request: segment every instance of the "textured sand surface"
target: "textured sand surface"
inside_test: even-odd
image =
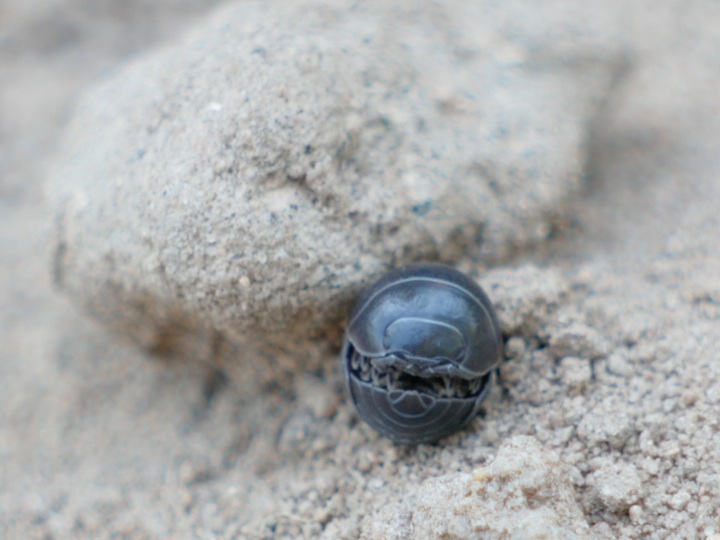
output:
[[[720,150],[720,63],[719,6],[713,2],[650,2],[558,5],[563,18],[576,17],[599,44],[610,38],[626,52],[626,64],[596,120],[588,124],[587,185],[582,199],[575,203],[567,232],[491,269],[465,258],[457,266],[478,277],[497,306],[507,340],[501,387],[494,388],[481,416],[467,430],[435,445],[400,447],[380,438],[359,420],[344,396],[334,343],[316,344],[308,371],[290,372],[275,355],[250,356],[238,371],[237,350],[224,344],[212,355],[231,369],[169,356],[150,355],[84,316],[51,286],[51,219],[42,194],[64,125],[81,89],[141,50],[175,37],[201,19],[208,2],[136,2],[46,1],[29,3],[0,1],[0,382],[0,538],[549,538],[720,538]],[[537,38],[572,43],[574,36],[548,33]],[[505,8],[510,19],[525,13],[517,3]]]
[[[495,11],[480,8],[487,5],[457,2],[420,7],[413,1],[328,4],[297,1],[230,3],[180,42],[141,57],[89,89],[77,105],[47,186],[55,223],[55,271],[58,287],[97,318],[160,348],[166,334],[198,332],[198,343],[225,338],[234,342],[268,340],[280,347],[337,329],[359,291],[388,270],[411,261],[440,259],[446,262],[473,257],[492,263],[547,239],[567,218],[568,203],[582,187],[586,131],[622,62],[620,53],[586,38],[571,45],[537,38],[552,16],[559,27],[580,33],[586,25],[544,8],[534,20],[508,22],[517,6]]]

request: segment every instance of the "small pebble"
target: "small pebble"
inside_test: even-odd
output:
[[[631,365],[625,355],[618,353],[610,355],[608,359],[607,370],[612,374],[625,377],[630,377],[633,375],[634,371]]]
[[[632,523],[638,523],[642,519],[643,515],[643,508],[639,505],[632,505],[629,509],[629,517]]]

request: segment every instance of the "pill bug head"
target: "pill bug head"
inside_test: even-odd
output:
[[[439,264],[420,264],[403,267],[388,274],[363,293],[351,314],[341,355],[350,394],[362,418],[383,435],[401,443],[431,442],[451,434],[466,425],[476,414],[490,387],[494,369],[499,364],[502,354],[502,341],[497,321],[490,302],[483,290],[472,280],[457,270]]]

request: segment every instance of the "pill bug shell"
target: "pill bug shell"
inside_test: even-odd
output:
[[[491,386],[493,372],[502,358],[502,339],[496,317],[489,299],[477,283],[459,271],[440,264],[418,264],[404,267],[391,272],[377,282],[362,295],[351,314],[341,354],[349,393],[361,417],[381,434],[400,443],[431,442],[449,435],[465,426],[477,413]]]

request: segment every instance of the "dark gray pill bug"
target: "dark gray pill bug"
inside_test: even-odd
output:
[[[382,435],[400,443],[427,443],[446,437],[467,425],[476,415],[490,388],[494,371],[502,359],[502,340],[496,316],[487,295],[473,280],[457,270],[438,264],[414,264],[392,271],[364,292],[351,314],[341,354],[350,395],[361,417]]]

